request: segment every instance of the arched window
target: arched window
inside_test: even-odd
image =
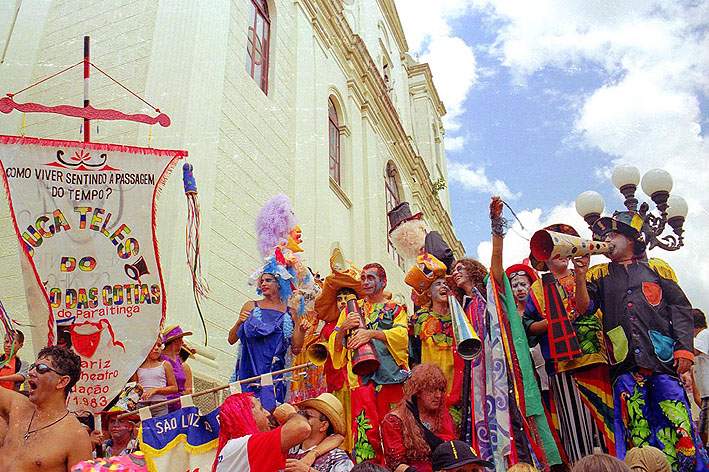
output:
[[[401,203],[397,178],[398,171],[393,163],[389,162],[386,168],[385,184],[386,206],[386,213],[387,213]],[[394,261],[404,270],[404,263],[403,259],[397,252],[388,236],[390,227],[389,220],[387,217],[387,235],[388,251],[391,255]]]
[[[250,25],[248,31],[248,41],[247,48],[246,69],[247,73],[255,80],[263,92],[267,94],[268,85],[269,48],[270,32],[270,19],[266,0],[251,0],[251,4]]]
[[[337,111],[333,102],[332,98],[328,98],[328,105],[329,129],[329,176],[339,185],[341,185],[341,163],[340,140],[340,126]]]

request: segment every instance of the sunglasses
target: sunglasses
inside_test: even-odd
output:
[[[324,416],[326,415],[321,414],[317,415],[307,411],[303,411],[301,410],[297,412],[307,420],[310,420],[311,418],[315,418],[320,420],[322,422],[327,421],[327,417]]]
[[[50,367],[45,364],[40,364],[34,363],[29,366],[28,372],[29,371],[36,369],[37,373],[42,375],[47,373],[51,371],[61,376],[63,376],[68,375],[63,373],[62,373]]]

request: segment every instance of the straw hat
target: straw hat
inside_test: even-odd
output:
[[[311,408],[316,410],[325,415],[328,419],[334,430],[338,434],[345,435],[346,429],[344,417],[344,410],[340,400],[332,394],[327,392],[321,394],[315,398],[308,399],[298,403],[298,408]]]
[[[345,261],[343,256],[339,248],[334,248],[330,261],[330,266],[333,273],[326,277],[322,287],[322,291],[315,301],[314,308],[319,319],[329,322],[336,321],[340,314],[337,308],[337,292],[343,288],[350,288],[356,292],[358,299],[362,297],[360,278],[360,272]]]
[[[161,335],[162,337],[162,343],[166,344],[180,337],[188,336],[194,334],[191,332],[183,332],[179,325],[168,325],[163,328]]]
[[[184,341],[182,346],[181,348],[181,352],[184,351],[186,352],[189,358],[195,358],[195,356],[196,350],[192,347],[189,345],[187,341]]]

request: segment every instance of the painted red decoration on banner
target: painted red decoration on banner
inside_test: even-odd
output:
[[[35,112],[53,113],[91,120],[101,119],[102,120],[125,120],[143,123],[151,125],[155,124],[159,124],[164,127],[168,127],[171,122],[167,114],[161,113],[155,117],[144,114],[128,114],[112,109],[97,109],[91,106],[81,107],[67,105],[51,106],[47,106],[35,103],[18,103],[9,97],[5,97],[0,100],[0,112],[8,114],[14,109],[24,113]]]

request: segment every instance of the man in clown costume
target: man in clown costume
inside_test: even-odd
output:
[[[650,445],[663,450],[674,471],[707,471],[707,457],[693,423],[688,399],[679,376],[689,370],[694,360],[693,347],[693,320],[690,303],[679,286],[673,269],[660,259],[648,259],[645,254],[646,245],[642,233],[644,222],[639,213],[624,211],[597,220],[592,227],[595,239],[608,241],[613,246],[607,256],[611,262],[589,268],[589,255],[575,259],[576,302],[579,313],[588,313],[600,308],[603,313],[603,329],[608,347],[611,366],[610,372],[614,398],[616,455],[622,459],[631,447]]]
[[[454,343],[451,317],[448,299],[451,289],[446,276],[446,266],[430,254],[425,254],[417,257],[417,263],[408,273],[405,278],[405,282],[412,287],[412,299],[417,306],[421,306],[412,316],[409,322],[409,330],[411,335],[409,352],[410,366],[421,363],[435,363],[441,368],[447,379],[446,395],[450,395],[455,370],[454,365]]]
[[[379,263],[370,263],[363,267],[361,277],[361,288],[363,299],[356,302],[363,315],[366,327],[360,328],[360,313],[354,312],[348,314],[346,309],[342,311],[335,328],[329,339],[329,350],[335,370],[347,365],[348,379],[351,390],[352,409],[353,453],[356,462],[372,461],[384,464],[379,427],[380,421],[403,396],[402,385],[407,376],[408,354],[408,337],[406,307],[385,298],[384,291],[387,281],[385,269]],[[357,375],[353,370],[352,358],[357,349],[368,342],[372,344],[380,363],[378,370],[366,375]]]

